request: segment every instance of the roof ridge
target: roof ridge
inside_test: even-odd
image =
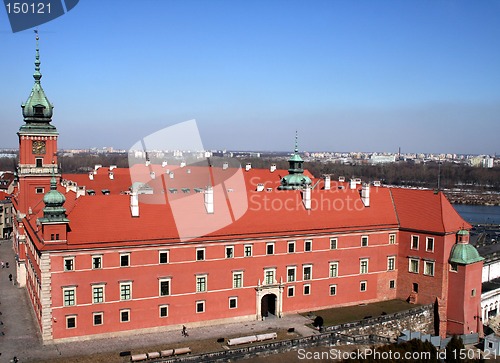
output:
[[[395,203],[391,187],[386,187],[388,188],[391,200],[395,214],[398,224],[398,228],[401,228],[401,225],[399,217]]]
[[[446,227],[444,220],[443,202],[443,198],[445,198],[444,194],[442,191],[438,191],[439,195],[439,199],[440,215],[441,224],[444,232],[445,233],[447,232]]]

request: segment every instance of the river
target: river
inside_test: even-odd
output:
[[[453,205],[455,209],[464,219],[470,223],[475,224],[500,224],[500,206],[492,206],[470,205],[466,205],[457,204]]]

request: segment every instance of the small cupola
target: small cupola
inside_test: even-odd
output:
[[[41,223],[48,222],[67,222],[66,215],[66,208],[65,210],[64,205],[66,198],[62,193],[57,190],[57,181],[54,175],[51,180],[50,187],[50,191],[46,193],[43,199],[45,206],[43,210],[44,214],[43,218],[39,218]]]
[[[484,258],[480,256],[477,250],[473,245],[469,244],[469,231],[465,229],[461,229],[456,233],[457,239],[456,244],[452,246],[449,262],[452,263],[462,265],[467,265],[484,260]]]
[[[296,131],[295,142],[295,146],[294,153],[288,161],[289,163],[288,175],[284,176],[281,180],[281,185],[277,188],[280,190],[301,190],[312,184],[311,179],[307,176],[302,173],[304,172],[303,165],[303,161],[299,154],[298,145],[298,136]]]

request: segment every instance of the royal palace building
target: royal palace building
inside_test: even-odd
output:
[[[289,169],[260,169],[208,162],[205,166],[144,159],[128,168],[98,167],[88,174],[62,174],[58,161],[58,131],[52,123],[53,109],[41,85],[40,60],[37,44],[33,89],[22,109],[24,121],[19,130],[19,162],[13,204],[15,217],[13,242],[17,257],[17,283],[26,288],[44,343],[146,332],[177,330],[183,325],[190,327],[260,319],[319,309],[398,299],[421,304],[435,304],[438,317],[437,333],[441,335],[477,332],[481,330],[480,307],[482,258],[468,241],[470,225],[459,216],[442,192],[385,187],[379,183],[328,176],[316,177],[305,170],[297,145],[289,161]]]

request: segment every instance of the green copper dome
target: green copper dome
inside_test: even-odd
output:
[[[35,69],[33,76],[35,80],[35,83],[29,96],[26,102],[21,105],[25,123],[20,129],[21,134],[23,131],[30,132],[44,132],[57,133],[57,132],[54,126],[50,124],[53,113],[53,106],[48,99],[41,85],[42,74],[40,72],[40,62],[38,42],[38,36],[37,34]]]
[[[44,202],[47,207],[62,207],[65,201],[65,196],[57,190],[57,182],[55,177],[52,177],[51,182],[51,190],[47,193],[45,195],[43,199]]]
[[[455,244],[452,248],[449,262],[452,263],[462,264],[465,265],[470,264],[484,260],[484,258],[480,256],[478,252],[475,247],[469,244]]]
[[[293,187],[295,186],[300,188],[301,187],[306,185],[310,185],[312,182],[310,178],[303,174],[289,174],[282,178],[281,183],[283,187],[283,189],[287,189],[286,186]],[[292,189],[298,189],[296,188],[289,188]]]
[[[50,191],[46,193],[43,199],[45,206],[43,210],[45,216],[39,220],[42,222],[67,222],[66,215],[66,210],[63,206],[65,202],[65,196],[61,192],[57,191],[57,181],[54,175],[51,180],[51,184]]]
[[[294,153],[288,161],[289,163],[289,167],[288,172],[290,173],[281,179],[281,185],[277,188],[280,190],[292,190],[303,189],[307,185],[313,184],[310,178],[303,174],[303,159],[300,157],[298,149],[298,138],[296,132]]]
[[[484,258],[480,256],[477,250],[474,246],[469,244],[469,231],[465,229],[462,229],[457,232],[457,242],[452,248],[449,261],[451,263],[455,263],[465,265],[470,264],[484,260]]]

